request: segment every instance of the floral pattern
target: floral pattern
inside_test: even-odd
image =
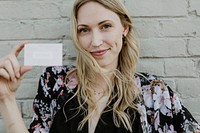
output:
[[[140,90],[143,101],[137,105],[140,113],[140,118],[143,130],[144,133],[189,133],[200,132],[200,126],[196,120],[192,116],[188,110],[182,105],[178,97],[174,91],[161,80],[159,80],[156,76],[144,73],[140,73],[135,76],[135,81],[138,88]],[[65,80],[66,75],[75,67],[73,66],[60,66],[58,67],[49,67],[45,69],[41,75],[38,88],[38,92],[33,102],[33,106],[34,114],[32,121],[29,127],[29,132],[34,133],[48,133],[49,131],[56,113],[62,107],[66,100],[73,96],[74,92],[76,91],[76,87],[78,83],[76,77],[76,73],[70,73]]]

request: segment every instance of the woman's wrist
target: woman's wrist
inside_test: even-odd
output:
[[[16,102],[16,98],[14,92],[13,94],[5,95],[1,96],[0,94],[0,109],[1,107],[2,106],[9,106],[9,104],[12,104]]]
[[[12,108],[16,108],[15,107],[17,104],[16,99],[14,95],[10,95],[6,97],[4,95],[3,99],[1,96],[0,103],[0,111],[2,114],[3,117],[3,114],[8,112],[12,111]]]
[[[9,97],[5,98],[4,99],[0,101],[0,111],[3,118],[4,119],[6,128],[8,133],[14,133],[12,132],[19,133],[28,133],[28,131],[24,123],[22,118],[21,113],[19,110],[15,96],[16,95],[10,95]]]

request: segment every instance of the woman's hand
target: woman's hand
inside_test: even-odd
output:
[[[18,61],[17,57],[24,47],[24,45],[28,42],[22,42],[24,43],[20,44],[15,48],[14,48],[10,54],[1,58],[0,59],[0,101],[1,101],[5,100],[11,96],[15,96],[15,93],[20,84],[21,79],[22,80],[24,73],[25,73],[33,68],[29,66],[20,66],[19,62]]]
[[[24,74],[28,71],[32,69],[32,67],[24,66],[20,66],[19,61],[18,63],[17,57],[24,47],[24,45],[27,43],[25,42],[21,44],[20,44],[15,48],[14,48],[10,54],[4,57],[0,58],[0,112],[4,120],[7,133],[28,133],[28,132],[21,116],[21,113],[18,108],[15,96],[15,93],[20,84],[20,80],[21,81]]]

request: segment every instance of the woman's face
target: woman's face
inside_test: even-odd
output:
[[[122,34],[126,35],[128,32],[128,26],[124,27],[122,24],[118,15],[112,11],[107,9],[100,4],[95,2],[89,2],[80,7],[78,11],[77,19],[78,27],[77,31],[78,39],[80,43],[81,47],[91,54],[96,60],[100,66],[104,68],[111,69],[116,68],[118,63],[118,57],[120,52],[122,48]]]

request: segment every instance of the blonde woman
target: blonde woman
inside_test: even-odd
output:
[[[154,76],[146,74],[136,74],[136,65],[139,53],[139,45],[137,39],[135,38],[133,25],[127,11],[119,0],[76,0],[74,4],[72,16],[72,35],[74,43],[78,51],[76,67],[72,66],[53,67],[49,67],[45,69],[40,78],[38,92],[34,100],[33,107],[35,113],[31,124],[28,131],[26,129],[19,114],[15,99],[15,92],[20,83],[21,78],[23,74],[31,69],[30,67],[20,67],[16,57],[23,48],[24,44],[19,45],[8,57],[1,58],[0,63],[0,108],[6,124],[8,132],[17,133],[31,132],[36,133],[79,133],[120,133],[165,132],[198,132],[200,127],[196,121],[180,102],[174,92],[160,80]]]

